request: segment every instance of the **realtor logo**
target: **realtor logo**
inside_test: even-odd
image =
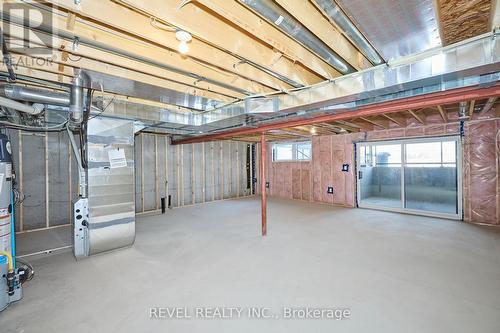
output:
[[[3,3],[2,10],[0,14],[2,21],[1,25],[2,35],[6,42],[8,50],[13,53],[29,55],[33,56],[38,55],[51,55],[54,42],[54,28],[53,24],[54,20],[52,10],[48,7],[32,1],[26,1],[22,3]]]

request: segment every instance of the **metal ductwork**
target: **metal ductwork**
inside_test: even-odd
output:
[[[378,65],[384,62],[377,52],[344,13],[340,7],[332,0],[314,0],[318,7],[336,24],[340,27],[343,31],[369,60],[373,65]]]
[[[341,73],[344,74],[348,74],[356,71],[351,65],[344,60],[304,26],[279,6],[270,0],[237,0],[246,5],[263,17],[272,24],[308,48]]]
[[[44,106],[40,104],[33,104],[32,106],[18,102],[8,98],[2,97],[0,97],[0,106],[16,110],[20,112],[26,113],[32,115],[37,115],[41,113],[44,109]]]
[[[467,111],[468,102],[467,101],[463,101],[459,103],[459,119],[464,119],[468,118]]]
[[[67,93],[63,93],[53,92],[41,89],[32,88],[13,85],[5,85],[0,87],[0,95],[4,96],[11,99],[31,102],[34,103],[47,104],[51,105],[68,106],[69,104],[69,96]]]
[[[83,71],[79,70],[75,72],[73,80],[73,84],[70,91],[70,95],[69,112],[70,110],[69,119],[69,123],[71,127],[76,127],[81,124],[83,120],[84,108],[84,93],[85,75]]]

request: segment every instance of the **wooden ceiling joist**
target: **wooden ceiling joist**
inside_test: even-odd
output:
[[[179,0],[145,0],[139,1],[117,0],[117,2],[125,4],[128,8],[132,8],[151,17],[155,17],[159,21],[168,24],[172,24],[181,29],[191,33],[194,39],[190,44],[194,45],[200,41],[206,42],[221,50],[226,51],[248,61],[300,84],[307,85],[319,82],[322,78],[305,68],[301,64],[295,63],[284,56],[275,61],[276,52],[271,48],[258,41],[240,30],[226,23],[215,16],[201,9],[190,2],[179,8]],[[58,0],[58,2],[69,2],[74,4],[74,0]],[[82,7],[87,3],[82,1]],[[141,31],[139,28],[133,31]]]
[[[469,118],[472,118],[475,106],[475,100],[471,100],[469,106],[468,114]]]
[[[499,97],[492,97],[488,99],[486,103],[482,109],[479,113],[479,115],[483,115],[487,113],[487,112],[491,110],[498,98]]]
[[[359,117],[359,119],[360,119],[371,124],[375,126],[383,129],[387,129],[388,127],[385,125],[378,122],[376,122],[372,120],[365,117]]]
[[[326,78],[333,78],[340,75],[338,72],[316,55],[266,21],[247,9],[242,5],[236,1],[218,0],[195,0],[192,4],[202,5],[201,8],[204,7],[229,21],[233,24],[244,30],[264,43],[266,43],[284,56],[294,61],[299,62],[319,75]]]
[[[396,119],[393,115],[384,114],[380,115],[387,119],[399,126],[405,126],[404,123]]]
[[[138,57],[133,68],[153,68],[155,74],[160,74],[166,78],[193,84],[197,82],[200,88],[211,87],[213,91],[217,91],[217,87],[239,91],[244,91],[254,94],[268,93],[274,90],[258,82],[219,68],[209,66],[190,58],[184,59],[177,53],[169,50],[116,32],[112,32],[84,23],[81,19],[77,19],[72,25],[72,30],[65,25],[69,18],[76,15],[59,12],[53,16],[53,25],[58,31],[79,37],[80,41],[78,49],[72,53],[90,58],[101,59],[106,62],[119,66],[127,59],[130,64],[134,55]],[[121,51],[131,55],[126,57],[87,45],[82,41],[90,40],[100,45],[105,45],[111,49]],[[54,47],[71,47],[72,42],[58,37],[54,36]],[[23,4],[28,9],[32,7],[28,4]],[[109,59],[120,59],[120,61],[113,61]],[[182,63],[187,68],[181,68]],[[37,34],[44,34],[37,30]]]
[[[419,115],[416,112],[412,110],[408,110],[409,114],[414,118],[420,123],[424,125],[426,124],[425,120]]]
[[[446,112],[442,106],[438,104],[437,109],[441,117],[446,124],[448,121],[448,117]]]
[[[79,45],[77,52],[72,51],[70,46],[65,44],[63,40],[55,39],[64,46],[64,52],[57,49],[52,49],[52,60],[48,61],[63,65],[67,65],[73,67],[78,67],[106,72],[108,68],[112,69],[116,69],[120,68],[146,75],[151,76],[151,79],[160,79],[165,80],[165,87],[173,89],[174,85],[179,84],[185,87],[181,91],[188,89],[193,89],[206,92],[208,97],[215,100],[227,101],[231,101],[237,98],[246,97],[243,94],[224,88],[201,81],[197,81],[184,76],[133,60],[117,56],[113,54]],[[134,79],[138,79],[133,76],[126,78]],[[45,58],[38,58],[41,62]],[[89,66],[92,62],[93,66]]]
[[[372,66],[370,63],[333,24],[327,19],[323,15],[309,0],[276,0],[277,3],[313,33],[329,47],[338,54],[355,68],[361,70]]]
[[[174,33],[158,29],[151,25],[151,18],[138,13],[116,3],[109,1],[85,1],[77,5],[71,0],[47,1],[60,9],[77,14],[77,15],[100,25],[110,27],[121,32],[161,47],[165,47],[176,53],[179,42],[175,37]],[[290,89],[292,86],[277,78],[245,62],[243,58],[212,46],[203,41],[197,40],[189,43],[189,57],[182,59],[178,62],[178,66],[187,67],[192,63],[188,58],[192,58],[207,64],[215,68],[219,68],[249,78],[276,90]],[[161,9],[165,12],[165,7]]]
[[[341,126],[345,126],[350,123],[353,132],[366,131],[380,130],[380,128],[372,124],[373,120],[365,117],[355,116],[349,119],[336,121],[334,125],[329,122],[323,122],[310,125],[299,125],[295,127],[287,127],[279,129],[273,129],[267,132],[278,137],[274,137],[274,140],[298,140],[306,138],[310,138],[317,135],[334,135],[348,133],[340,130]],[[389,127],[392,128],[404,128],[408,126],[407,118],[414,117],[408,112],[404,115],[397,112],[386,114],[382,114],[379,116],[388,116],[397,121],[397,127]],[[245,135],[238,136],[238,139],[244,141],[258,142],[261,137],[257,134],[253,133]],[[489,99],[480,101],[480,105],[482,110],[487,107],[489,111],[496,105],[493,97]],[[423,109],[415,109],[421,112],[434,112],[437,116],[438,110],[437,106]],[[447,104],[449,110],[459,109],[459,104],[456,102],[452,104]],[[495,108],[495,114],[490,117],[500,117],[500,107]],[[423,116],[418,114],[411,110],[420,120],[424,121]],[[368,127],[360,126],[355,122],[366,123]],[[487,105],[489,100],[491,105]],[[314,127],[314,133],[311,132]],[[478,104],[472,103],[472,99],[470,104]],[[458,121],[456,119],[452,121]],[[365,120],[371,120],[367,122]]]

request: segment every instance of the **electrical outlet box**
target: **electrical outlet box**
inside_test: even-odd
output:
[[[266,188],[270,188],[270,182],[266,182],[265,186]]]
[[[343,164],[342,169],[343,172],[349,172],[349,164]]]
[[[333,194],[334,192],[334,188],[332,187],[328,187],[327,190],[328,195],[329,194]]]

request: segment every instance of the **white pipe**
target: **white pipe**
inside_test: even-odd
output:
[[[43,105],[39,104],[33,104],[33,106],[31,106],[0,96],[0,105],[9,108],[15,109],[15,110],[33,115],[37,115],[41,113],[43,111],[44,107]]]

